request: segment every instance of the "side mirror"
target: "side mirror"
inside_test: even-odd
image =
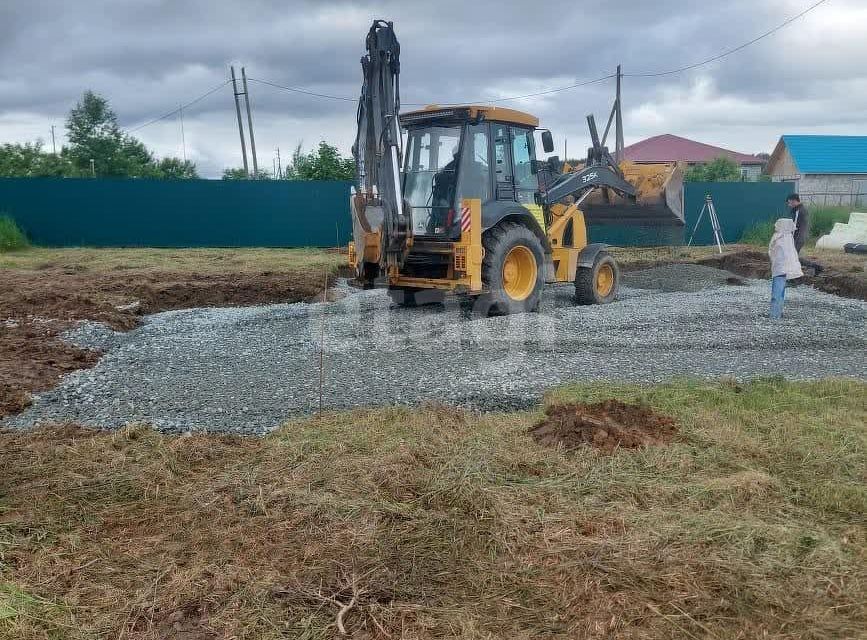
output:
[[[541,136],[543,149],[545,153],[550,153],[554,151],[554,145],[553,138],[552,134],[550,130],[546,130],[541,132]]]

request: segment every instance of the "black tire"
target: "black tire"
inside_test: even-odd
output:
[[[443,292],[435,289],[431,289],[404,287],[389,287],[388,294],[394,304],[399,306],[412,308],[413,307],[442,303],[444,299]]]
[[[512,222],[501,222],[486,233],[483,238],[485,253],[482,266],[482,280],[487,293],[480,297],[476,304],[491,314],[498,315],[535,311],[539,308],[544,281],[545,267],[543,246],[537,235],[526,226]],[[508,295],[504,272],[506,258],[519,246],[530,252],[535,263],[535,279],[532,278],[532,272],[525,271],[527,282],[524,288],[529,290],[528,294],[519,298]]]
[[[607,251],[600,251],[595,258],[593,267],[578,267],[575,279],[575,299],[579,305],[605,304],[612,302],[616,297],[620,282],[620,269],[613,257]],[[610,289],[600,285],[605,283],[605,277],[600,283],[600,273],[607,271],[613,279]]]

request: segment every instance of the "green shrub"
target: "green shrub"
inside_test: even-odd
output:
[[[13,219],[6,215],[0,215],[0,252],[6,252],[25,248],[30,245],[25,235],[19,228]]]
[[[759,246],[767,247],[774,232],[775,220],[757,223],[745,230],[740,239],[740,243]]]
[[[684,182],[737,182],[743,179],[738,164],[726,157],[721,156],[706,164],[698,164],[693,166],[688,169],[684,176]]]
[[[820,237],[829,234],[835,223],[848,221],[851,209],[846,207],[822,207],[820,208],[810,209],[810,230],[808,242],[813,243]],[[758,246],[767,246],[774,231],[775,220],[757,223],[745,230],[740,239],[740,243]]]
[[[845,207],[823,207],[821,208],[810,209],[810,237],[814,240],[829,233],[833,227],[835,223],[842,222],[847,223],[851,212],[851,208]]]

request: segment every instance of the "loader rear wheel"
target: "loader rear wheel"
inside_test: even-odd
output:
[[[597,254],[592,267],[579,267],[576,272],[575,283],[575,294],[576,302],[583,305],[598,304],[606,304],[612,302],[615,298],[619,287],[620,277],[620,271],[615,259],[607,252],[601,251]]]
[[[442,303],[444,299],[444,292],[434,289],[430,289],[406,287],[389,287],[388,294],[394,304],[403,307],[414,307]]]
[[[491,314],[505,314],[535,311],[539,308],[544,280],[544,255],[541,242],[536,234],[526,226],[512,222],[503,222],[489,230],[483,238],[485,253],[482,268],[482,279],[487,291],[483,301]]]

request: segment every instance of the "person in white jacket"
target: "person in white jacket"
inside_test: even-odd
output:
[[[775,231],[769,245],[769,255],[771,263],[771,274],[772,278],[770,316],[771,318],[778,319],[782,317],[782,313],[787,280],[803,277],[803,273],[794,241],[795,223],[791,218],[781,218],[775,222]]]

